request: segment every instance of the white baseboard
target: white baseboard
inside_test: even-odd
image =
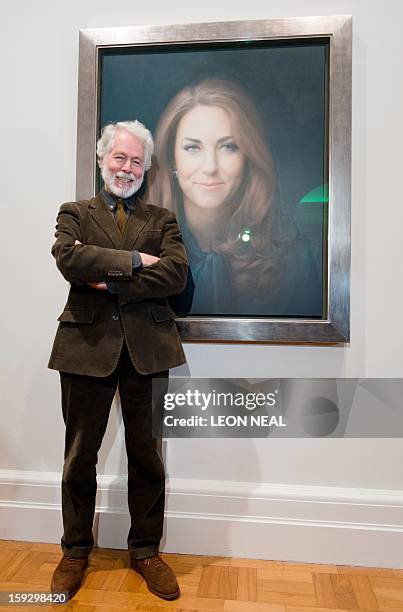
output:
[[[403,493],[397,491],[267,484],[171,479],[168,484],[165,534],[162,549],[169,552],[307,562],[403,568]],[[0,538],[31,541],[59,542],[61,533],[60,473],[4,471],[0,471]],[[125,548],[129,523],[126,500],[126,481],[123,477],[103,476],[98,479],[97,507],[94,528],[97,545],[108,548]]]

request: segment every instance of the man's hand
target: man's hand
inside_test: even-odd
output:
[[[141,252],[139,252],[142,261],[143,267],[147,267],[152,265],[158,262],[160,258],[156,256]],[[94,289],[99,290],[107,290],[107,286],[105,282],[101,282],[97,283],[88,283],[88,285]],[[75,245],[80,245],[82,244],[79,240],[75,240]]]
[[[152,265],[156,263],[160,260],[160,258],[156,256],[141,252],[139,252],[142,261],[143,267],[147,267]]]
[[[107,286],[105,282],[100,282],[96,283],[88,283],[88,285],[94,289],[99,290],[107,291]],[[81,245],[82,243],[80,241],[76,240],[75,241],[75,245]]]

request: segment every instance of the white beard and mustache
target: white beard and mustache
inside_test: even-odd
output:
[[[144,174],[137,179],[134,174],[121,171],[114,173],[110,172],[104,164],[101,169],[101,175],[106,187],[110,192],[118,197],[125,199],[130,197],[139,190],[143,182]],[[121,187],[116,186],[114,182],[114,178],[126,179],[128,182]]]

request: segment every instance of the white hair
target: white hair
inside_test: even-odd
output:
[[[140,140],[144,148],[144,171],[147,171],[151,166],[151,162],[154,149],[154,142],[151,133],[142,123],[137,120],[132,121],[122,121],[105,125],[101,131],[101,136],[97,143],[97,153],[98,159],[103,159],[108,153],[113,145],[114,140],[117,130],[126,130]]]

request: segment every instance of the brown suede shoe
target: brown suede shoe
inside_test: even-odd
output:
[[[179,586],[173,570],[163,561],[159,555],[156,555],[145,559],[139,560],[131,558],[130,563],[132,569],[143,576],[146,582],[148,588],[152,593],[161,598],[167,600],[172,600],[177,598],[180,594]]]
[[[67,592],[70,600],[79,589],[83,580],[85,571],[88,565],[88,557],[82,558],[78,558],[68,557],[64,555],[53,573],[51,584],[51,589],[52,593],[59,592]]]

